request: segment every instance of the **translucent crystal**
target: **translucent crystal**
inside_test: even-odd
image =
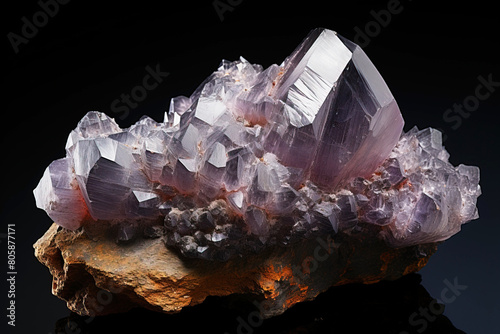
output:
[[[72,230],[77,229],[88,214],[88,209],[71,167],[69,158],[63,158],[53,161],[47,168],[34,192],[37,207],[44,209],[53,220],[60,225]]]
[[[224,260],[241,253],[258,251],[267,245],[287,245],[294,241],[327,233],[369,233],[397,247],[443,240],[458,232],[462,224],[478,217],[476,201],[480,193],[478,168],[464,165],[454,167],[448,162],[449,154],[442,146],[441,133],[434,129],[413,129],[402,135],[403,119],[392,94],[379,73],[361,48],[330,30],[315,28],[281,65],[275,64],[265,69],[242,58],[236,61],[225,61],[188,97],[182,96],[173,98],[161,124],[145,116],[129,128],[121,129],[114,120],[99,112],[89,112],[69,135],[66,145],[67,157],[55,161],[48,167],[34,192],[37,206],[45,210],[56,223],[71,230],[78,229],[84,222],[97,223],[104,220],[116,223],[118,242],[132,242],[144,222],[143,235],[163,236],[169,246],[177,247],[185,256]]]
[[[283,110],[289,128],[281,134],[274,135],[271,150],[287,165],[295,167],[309,169],[311,181],[324,188],[330,189],[355,176],[368,176],[381,164],[399,139],[403,125],[403,120],[396,102],[381,76],[361,48],[332,31],[321,29],[315,29],[284,63],[284,71],[273,91],[273,95],[285,103]],[[270,130],[278,133],[279,124]]]

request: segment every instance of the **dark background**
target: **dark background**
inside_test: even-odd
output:
[[[59,7],[58,11],[16,54],[7,37],[9,31],[21,35],[24,16],[33,23],[33,15],[42,9],[36,0],[4,3],[2,11],[3,33],[3,103],[1,139],[2,169],[0,256],[2,284],[5,284],[7,255],[5,235],[8,223],[15,223],[17,248],[16,327],[8,330],[14,333],[55,333],[56,322],[70,314],[64,303],[50,294],[51,277],[47,269],[37,262],[31,246],[51,224],[49,217],[35,206],[32,192],[48,163],[65,155],[64,146],[68,134],[87,111],[98,110],[115,117],[120,126],[127,127],[146,114],[160,122],[172,96],[189,95],[217,66],[222,59],[235,60],[240,56],[266,67],[274,63],[281,63],[314,27],[327,27],[352,40],[358,30],[375,29],[373,13],[387,8],[390,1],[258,1],[254,0],[219,2],[233,4],[220,18],[211,1],[198,2],[182,1],[149,3],[145,1],[108,3],[93,1],[72,1]],[[456,328],[468,333],[498,333],[500,313],[500,225],[495,211],[498,207],[498,133],[500,86],[471,110],[468,118],[460,117],[461,124],[443,118],[446,110],[471,99],[480,83],[478,76],[500,82],[498,12],[491,2],[454,2],[447,5],[441,2],[401,0],[399,14],[393,14],[389,23],[369,32],[372,36],[364,49],[382,74],[398,102],[406,122],[405,131],[416,125],[421,129],[430,126],[441,129],[453,164],[461,163],[480,166],[483,195],[477,201],[481,218],[464,226],[461,232],[444,243],[421,272],[422,284],[431,296],[440,299],[445,280],[468,286],[453,302],[447,304],[444,314]],[[142,82],[148,65],[154,68],[157,64],[170,75],[123,119],[111,110],[111,102]],[[323,314],[335,320],[332,332],[342,332],[339,327],[352,325],[345,319],[370,320],[374,333],[382,326],[371,316],[363,288],[353,288],[342,301],[361,299],[348,305],[357,318]],[[143,323],[145,319],[167,323],[169,318],[131,314],[127,321]],[[278,327],[300,318],[300,311],[281,317],[273,323]],[[1,284],[1,310],[6,308],[6,286]],[[336,303],[335,292],[332,299],[320,299],[325,304]],[[3,327],[7,321],[2,313],[0,320]],[[194,311],[189,317],[202,317]],[[88,332],[98,332],[98,325]],[[407,323],[401,325],[401,330],[409,327]],[[163,332],[173,332],[165,326]]]

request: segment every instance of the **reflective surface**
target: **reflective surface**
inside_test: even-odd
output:
[[[422,284],[432,297],[447,301],[444,315],[458,328],[468,333],[498,334],[500,326],[500,254],[498,209],[500,182],[498,175],[500,157],[497,146],[500,120],[500,72],[498,52],[498,13],[493,6],[495,2],[478,1],[462,6],[456,3],[439,7],[435,1],[386,1],[335,1],[333,11],[329,2],[311,0],[292,5],[288,2],[250,1],[207,1],[201,4],[189,1],[159,2],[155,5],[134,2],[105,6],[99,1],[71,2],[59,6],[57,13],[19,44],[18,53],[14,52],[7,35],[10,31],[22,37],[23,17],[33,23],[33,15],[42,10],[37,1],[6,2],[3,11],[5,56],[3,72],[4,93],[1,131],[3,186],[0,202],[0,266],[3,277],[0,285],[1,307],[6,310],[6,242],[7,224],[15,223],[17,276],[16,287],[16,328],[7,326],[4,312],[1,317],[0,333],[55,333],[55,322],[69,314],[66,304],[52,295],[50,272],[34,258],[32,245],[52,224],[44,212],[35,207],[32,192],[50,162],[64,155],[64,143],[69,133],[89,110],[107,111],[123,127],[132,125],[145,113],[160,122],[164,114],[151,114],[151,110],[166,110],[171,97],[190,94],[223,58],[235,61],[241,54],[250,62],[268,66],[289,54],[308,31],[316,27],[332,29],[359,44],[384,76],[405,118],[407,132],[414,124],[421,129],[430,126],[444,131],[444,143],[455,165],[462,163],[480,167],[483,193],[478,202],[480,218],[462,227],[462,231],[443,243],[421,272]],[[342,299],[345,307],[334,302],[340,298],[331,293],[319,308],[300,305],[302,312],[266,321],[262,328],[273,325],[276,332],[315,323],[314,318],[332,319],[333,325],[323,332],[336,333],[335,324],[364,327],[368,334],[374,319],[387,322],[398,334],[402,330],[418,330],[423,325],[409,326],[409,315],[418,310],[419,301],[409,294],[409,302],[416,306],[402,315],[400,328],[387,317],[392,314],[378,311],[386,297],[382,295],[367,305],[362,302],[364,287],[346,288],[355,297]],[[176,333],[167,325],[174,322],[180,326],[217,325],[221,316],[231,322],[225,331],[237,334],[237,315],[247,320],[248,312],[235,312],[226,317],[211,311],[225,309],[214,305],[204,309],[213,317],[171,317],[141,312],[95,320],[86,330],[115,327],[123,333],[149,332]],[[458,284],[467,286],[454,300],[446,287],[445,280],[453,284],[456,277]],[[153,78],[147,68],[155,70],[157,65],[161,72],[169,72],[169,77]],[[330,306],[341,316],[333,318],[323,316]],[[37,149],[25,144],[27,139],[37,142]],[[158,324],[164,321],[166,325],[153,331],[151,324]]]
[[[83,317],[73,314],[58,320],[55,325],[55,333],[145,333],[157,332],[160,327],[167,332],[204,333],[357,333],[444,333],[461,333],[443,313],[445,307],[434,299],[421,284],[421,275],[412,274],[392,282],[382,282],[371,285],[349,285],[332,288],[313,301],[296,305],[282,315],[263,321],[256,306],[249,303],[243,303],[235,297],[229,298],[209,298],[204,304],[187,309],[176,315],[166,315],[143,310],[135,310],[122,314],[97,317]]]

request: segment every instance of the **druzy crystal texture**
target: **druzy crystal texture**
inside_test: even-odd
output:
[[[448,154],[442,145],[440,132],[430,128],[402,133],[404,123],[396,101],[378,71],[360,47],[330,30],[318,29],[312,31],[292,54],[280,65],[273,65],[265,69],[242,58],[233,62],[226,61],[188,97],[174,97],[162,123],[146,117],[127,129],[121,129],[113,119],[100,112],[89,112],[70,134],[66,146],[66,157],[50,163],[34,192],[37,204],[60,226],[74,231],[85,224],[114,223],[117,227],[117,240],[126,242],[138,235],[161,234],[168,246],[177,247],[185,256],[223,260],[272,245],[287,245],[299,240],[324,235],[369,233],[386,241],[391,247],[403,247],[445,240],[460,230],[462,224],[478,217],[476,200],[480,193],[478,168],[462,165],[455,167],[448,162]]]

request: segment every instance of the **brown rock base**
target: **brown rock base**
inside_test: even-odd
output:
[[[41,263],[48,267],[53,277],[52,293],[66,302],[69,309],[81,315],[102,315],[121,312],[137,307],[165,313],[176,313],[185,307],[202,303],[209,296],[226,296],[235,294],[258,305],[264,318],[280,314],[297,303],[313,299],[320,293],[332,286],[353,283],[373,283],[383,280],[392,280],[421,269],[436,250],[437,244],[429,244],[396,249],[390,248],[382,241],[375,238],[342,234],[304,241],[289,247],[277,247],[222,263],[196,259],[187,259],[165,246],[162,238],[140,238],[127,245],[118,245],[109,237],[90,238],[83,231],[72,232],[53,224],[41,239],[34,244],[35,255]]]

